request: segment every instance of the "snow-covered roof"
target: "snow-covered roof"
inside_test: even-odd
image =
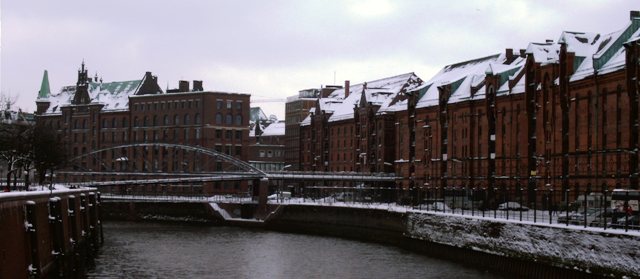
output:
[[[273,123],[266,127],[261,135],[262,136],[284,136],[285,134],[285,122],[283,121],[279,121],[274,123]]]
[[[485,72],[490,64],[497,61],[500,55],[492,55],[485,57],[446,66],[428,81],[421,86],[413,90],[420,91],[420,98],[416,106],[419,108],[438,105],[439,101],[439,92],[438,87],[446,85],[452,85],[452,93],[450,98],[450,102],[455,102],[460,101],[464,98],[470,96],[471,86],[478,86],[484,78]]]
[[[527,54],[532,54],[536,63],[541,63],[542,65],[558,63],[559,59],[560,46],[552,41],[550,41],[543,43],[530,43],[526,51]]]
[[[103,111],[109,111],[124,110],[128,109],[129,96],[134,96],[143,80],[132,80],[130,81],[123,81],[102,83],[100,82],[90,82],[88,90],[91,103],[104,104]],[[71,105],[76,90],[76,86],[65,86],[59,91],[61,92],[51,94],[48,99],[50,105],[46,113],[49,114],[57,114],[61,113],[60,107]]]
[[[423,81],[419,77],[413,73],[407,73],[401,75],[370,81],[350,86],[348,97],[345,98],[345,90],[344,88],[333,91],[327,98],[334,100],[329,103],[333,113],[329,119],[330,122],[353,118],[354,108],[360,101],[363,93],[366,102],[379,107],[378,114],[397,110],[398,109],[389,107],[395,105],[394,101],[399,101],[397,98],[399,93],[410,91],[421,85]]]

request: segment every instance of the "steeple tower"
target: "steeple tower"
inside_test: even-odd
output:
[[[72,104],[76,105],[85,104],[89,104],[91,100],[90,99],[88,91],[89,82],[87,72],[85,68],[84,60],[81,65],[81,69],[78,72],[78,79],[76,85],[76,90]]]
[[[44,72],[40,90],[38,93],[38,96],[36,102],[37,109],[36,114],[40,115],[44,113],[49,108],[50,104],[49,100],[48,99],[50,95],[50,89],[48,77],[48,71],[44,69]]]

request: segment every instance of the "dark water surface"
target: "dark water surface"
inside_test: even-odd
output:
[[[96,267],[88,272],[88,278],[368,278],[499,278],[495,275],[450,262],[432,258],[410,252],[391,246],[326,237],[251,230],[229,227],[196,226],[187,224],[155,223],[106,222],[104,226],[105,242],[96,260]]]

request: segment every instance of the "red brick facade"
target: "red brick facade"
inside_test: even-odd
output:
[[[65,87],[62,92],[53,95],[45,100],[39,99],[38,104],[49,103],[49,108],[42,107],[36,121],[55,128],[61,136],[64,148],[70,159],[99,150],[121,145],[139,143],[164,143],[205,147],[247,161],[248,157],[247,149],[249,137],[249,111],[250,95],[244,94],[208,91],[202,91],[201,82],[194,81],[194,91],[189,91],[187,82],[181,82],[182,89],[188,91],[173,90],[169,93],[163,93],[157,85],[157,79],[148,72],[143,80],[126,82],[103,83],[86,78],[86,71],[83,64],[76,87]],[[72,161],[74,169],[80,171],[95,171],[122,172],[122,175],[110,175],[107,180],[133,179],[128,173],[185,173],[221,170],[225,168],[224,163],[209,163],[205,171],[204,159],[198,154],[184,150],[177,150],[160,147],[130,147],[117,150],[109,150],[97,156],[85,156]],[[247,190],[247,182],[218,182],[193,186],[189,191],[209,193],[228,193]],[[63,179],[67,182],[73,183],[105,179],[101,177],[70,176]],[[94,98],[81,102],[65,102],[67,95],[76,95],[84,91],[86,98]],[[123,96],[109,100],[110,95],[124,94]],[[151,174],[148,178],[154,178]]]
[[[348,96],[331,96],[319,99],[307,122],[302,123],[302,165],[305,170],[375,172],[395,172],[398,177],[397,186],[405,188],[421,187],[438,188],[454,187],[487,188],[490,192],[505,188],[535,195],[534,189],[571,190],[573,194],[583,190],[595,191],[617,188],[638,188],[638,122],[638,91],[640,47],[640,18],[633,12],[629,25],[621,31],[605,35],[585,33],[564,32],[558,42],[533,43],[516,54],[509,48],[503,53],[447,66],[439,74],[418,87],[397,92],[393,99],[402,109],[388,109],[381,114],[374,104],[365,100],[355,104],[351,117],[335,121],[332,102],[348,102]]]

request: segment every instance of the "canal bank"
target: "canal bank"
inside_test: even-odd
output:
[[[636,278],[640,277],[640,236],[609,231],[570,229],[557,226],[502,221],[445,214],[410,211],[400,208],[364,208],[291,204],[269,205],[262,222],[247,218],[247,205],[226,203],[222,204],[179,202],[153,204],[148,201],[122,201],[118,202],[105,202],[105,211],[110,218],[129,216],[127,220],[180,220],[179,212],[191,207],[199,214],[189,213],[184,220],[223,225],[262,227],[269,230],[335,236],[366,241],[372,241],[394,245],[436,257],[469,264],[519,278]],[[152,208],[159,208],[155,214]]]
[[[100,196],[94,189],[68,189],[60,186],[58,190],[48,191],[20,192],[4,193],[0,195],[0,278],[81,278],[102,243],[102,227],[100,217]]]

